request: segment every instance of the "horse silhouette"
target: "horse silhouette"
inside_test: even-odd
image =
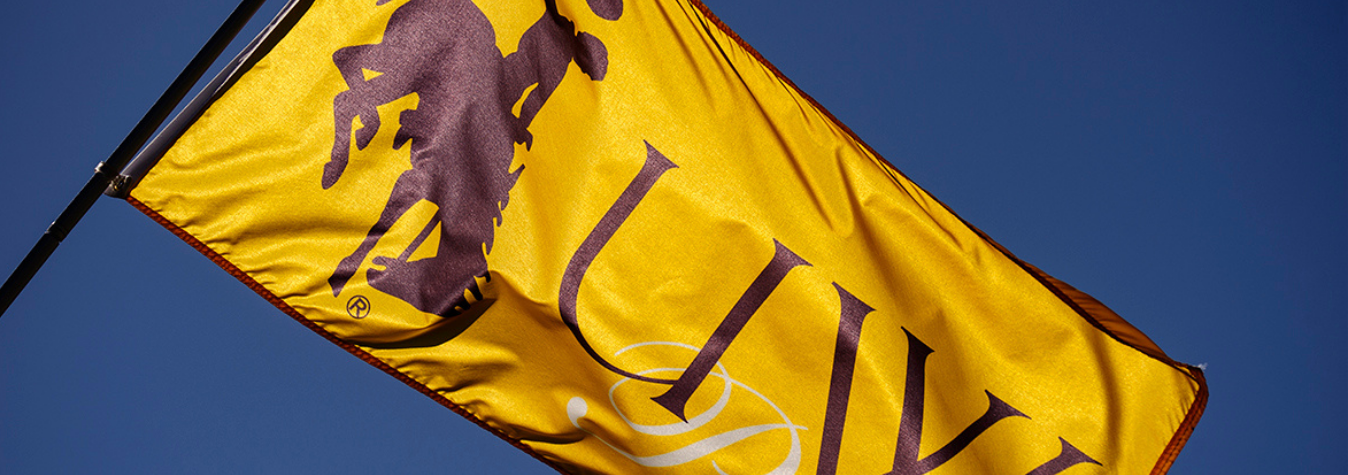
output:
[[[562,80],[572,60],[591,80],[601,81],[607,70],[607,51],[599,38],[575,31],[574,23],[559,13],[554,0],[546,0],[545,14],[522,35],[517,51],[507,57],[497,48],[492,24],[470,0],[409,0],[393,12],[380,43],[340,48],[332,58],[349,88],[334,97],[335,135],[330,161],[325,164],[321,185],[327,190],[341,178],[349,159],[353,119],[360,118],[361,127],[354,132],[357,149],[365,150],[382,124],[376,107],[415,93],[418,97],[417,108],[402,111],[392,147],[398,150],[410,142],[411,168],[399,176],[384,208],[357,249],[341,260],[327,282],[338,296],[383,235],[418,201],[427,200],[439,207],[435,215],[399,257],[376,256],[372,263],[385,269],[370,269],[366,275],[371,286],[431,314],[454,316],[470,306],[465,290],[481,300],[477,277],[487,278],[486,255],[490,250],[511,190],[524,167],[510,171],[515,142],[531,147],[533,138],[527,127]],[[590,0],[591,9],[601,17],[614,21],[621,13],[621,0]],[[410,261],[411,255],[438,226],[440,240],[434,257]],[[510,110],[529,87],[518,117]],[[366,70],[377,73],[366,79]]]

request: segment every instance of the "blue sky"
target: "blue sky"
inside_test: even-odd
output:
[[[1144,331],[1177,360],[1206,365],[1212,396],[1205,417],[1171,473],[1340,473],[1348,413],[1342,400],[1348,387],[1348,317],[1348,9],[1343,2],[1181,2],[951,1],[947,2],[706,0],[707,5],[761,53],[901,170],[1023,259],[1095,296]],[[0,322],[0,471],[7,473],[424,473],[550,473],[549,469],[297,324],[125,203],[106,199],[98,203]],[[0,273],[9,271],[235,5],[231,1],[22,2],[7,6],[0,27],[0,131],[8,178],[0,189]],[[273,0],[247,33],[248,38],[281,4]]]

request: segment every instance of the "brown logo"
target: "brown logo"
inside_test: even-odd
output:
[[[517,51],[505,57],[496,45],[494,27],[471,0],[411,0],[398,7],[389,20],[381,43],[346,47],[334,52],[333,59],[349,88],[334,97],[335,135],[330,161],[324,167],[322,186],[330,189],[341,177],[348,163],[354,117],[363,125],[354,132],[357,149],[365,150],[382,125],[376,107],[415,93],[419,96],[418,108],[402,111],[393,146],[397,150],[410,143],[411,168],[398,178],[386,205],[358,248],[341,260],[328,281],[336,297],[382,237],[412,205],[424,199],[439,206],[436,214],[400,256],[376,256],[373,263],[384,268],[367,271],[369,285],[426,312],[444,316],[458,315],[470,305],[463,290],[481,298],[477,277],[488,278],[485,253],[490,251],[510,192],[524,167],[510,171],[515,142],[533,146],[528,126],[564,77],[572,61],[593,81],[603,80],[608,64],[606,47],[596,36],[576,31],[574,23],[559,12],[554,0],[546,0],[546,12],[523,34]],[[590,9],[599,17],[616,21],[622,14],[622,0],[589,0]],[[441,235],[434,257],[409,261],[410,256],[438,226]],[[510,109],[531,86],[517,118]],[[366,80],[363,69],[381,73]]]

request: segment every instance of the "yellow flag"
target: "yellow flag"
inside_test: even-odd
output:
[[[1208,393],[1200,370],[1169,359],[1156,345],[1098,302],[1020,261],[903,176],[747,46],[696,0],[318,0],[296,3],[136,187],[128,200],[301,323],[564,473],[1138,474],[1165,473],[1202,413]]]

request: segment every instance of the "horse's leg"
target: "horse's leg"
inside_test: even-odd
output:
[[[334,122],[334,138],[330,161],[325,165],[322,183],[324,190],[332,187],[340,178],[346,168],[351,146],[352,120],[358,116],[361,121],[361,128],[355,131],[356,148],[363,150],[375,136],[381,125],[377,106],[389,103],[413,92],[406,76],[393,73],[385,74],[365,81],[361,68],[379,67],[383,60],[375,61],[370,59],[374,55],[362,53],[368,51],[375,51],[381,45],[364,45],[344,48],[333,56],[349,85],[349,89],[338,93],[333,100]]]
[[[381,44],[368,44],[343,47],[333,53],[333,60],[349,88],[356,88],[361,83],[365,82],[364,74],[362,69],[379,70],[372,62],[379,60]]]
[[[455,239],[457,225],[433,219],[430,224],[441,228],[441,235],[435,256],[411,261],[405,260],[412,252],[406,252],[400,258],[376,257],[374,263],[386,267],[382,270],[372,268],[367,274],[371,286],[387,294],[397,297],[422,311],[447,317],[459,314],[471,304],[464,296],[464,290],[470,291],[476,300],[482,298],[474,277],[486,274],[486,262],[479,243],[477,249],[465,248],[461,239]]]
[[[459,314],[471,304],[464,296],[465,290],[471,292],[476,300],[482,297],[475,278],[486,275],[487,267],[484,251],[485,244],[491,240],[494,226],[494,217],[499,215],[499,210],[482,183],[472,180],[459,181],[459,192],[444,196],[427,196],[441,207],[429,224],[398,258],[376,257],[373,263],[384,266],[383,270],[371,269],[367,275],[371,286],[385,293],[398,297],[422,311],[448,317]],[[440,233],[434,256],[413,261],[407,261],[435,228],[431,226],[439,227]],[[462,176],[454,177],[442,176],[441,179],[464,180]]]
[[[390,197],[378,220],[371,228],[357,250],[342,260],[329,280],[334,296],[339,295],[343,287],[359,268],[361,264],[380,239],[402,215],[416,203],[430,194],[430,178],[423,169],[414,168],[403,173],[396,182]]]

